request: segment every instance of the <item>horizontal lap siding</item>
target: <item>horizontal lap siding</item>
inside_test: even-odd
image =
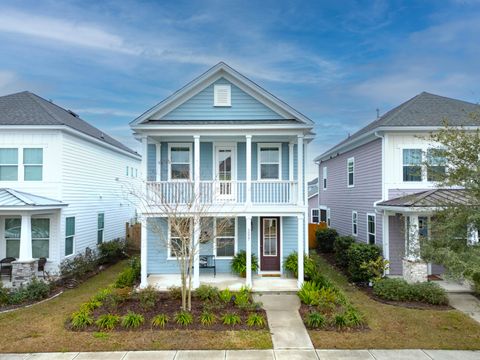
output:
[[[320,164],[319,173],[319,204],[331,208],[331,227],[337,230],[342,235],[352,235],[352,211],[356,210],[358,214],[358,241],[367,242],[367,213],[375,213],[374,202],[382,199],[382,145],[380,138]],[[347,160],[350,156],[355,158],[354,188],[347,188]],[[376,214],[376,240],[379,246],[382,242],[382,218],[381,214]],[[323,166],[327,166],[327,190],[323,190]]]
[[[402,260],[404,256],[405,248],[405,234],[403,217],[398,214],[394,216],[389,216],[389,266],[391,275],[402,275]]]
[[[283,228],[281,232],[282,236],[283,249],[282,250],[283,264],[286,258],[293,252],[296,252],[298,249],[298,230],[297,221],[298,221],[297,217],[282,217],[282,224]]]

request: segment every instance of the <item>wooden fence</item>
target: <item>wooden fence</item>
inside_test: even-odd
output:
[[[314,223],[309,223],[308,226],[309,249],[313,249],[317,247],[316,240],[316,235],[315,235],[317,230],[327,228],[327,224],[324,222],[322,222],[318,224]]]
[[[140,252],[141,242],[141,224],[139,223],[131,224],[127,222],[126,225],[126,236],[127,246],[130,252],[134,252],[135,253]]]

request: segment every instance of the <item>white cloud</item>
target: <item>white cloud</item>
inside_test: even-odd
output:
[[[108,115],[112,116],[129,117],[136,117],[140,114],[137,112],[129,111],[110,108],[79,108],[75,110],[75,112],[80,113],[92,114],[97,115]]]

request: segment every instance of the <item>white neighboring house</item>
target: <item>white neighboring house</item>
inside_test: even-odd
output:
[[[88,247],[94,249],[98,243],[125,236],[125,223],[135,216],[135,206],[123,196],[122,185],[138,178],[141,159],[137,153],[89,124],[70,111],[62,108],[30,92],[22,92],[0,97],[0,258],[12,257],[16,259],[12,264],[12,285],[17,286],[36,275],[38,258],[47,258],[46,271],[55,272],[63,259],[84,251]]]

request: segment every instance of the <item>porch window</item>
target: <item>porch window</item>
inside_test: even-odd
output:
[[[19,256],[20,239],[21,233],[21,218],[6,218],[5,221],[5,234],[4,236],[6,240],[6,256],[9,257],[18,258]]]
[[[169,232],[170,236],[169,247],[169,257],[172,258],[180,257],[183,255],[188,255],[190,251],[191,244],[192,238],[192,223],[191,219],[185,219],[177,219],[169,221]],[[183,248],[185,249],[185,253],[182,254]],[[185,244],[182,243],[185,242]]]
[[[409,182],[412,181],[422,181],[422,149],[403,149],[403,181]]]
[[[280,145],[259,145],[259,172],[261,180],[279,180],[280,178],[281,157],[280,152]]]
[[[427,150],[427,181],[441,181],[446,172],[446,160],[444,154],[444,149],[432,148]]]
[[[98,213],[97,218],[97,244],[99,244],[103,243],[104,239],[104,213]]]
[[[169,154],[170,156],[169,162],[170,168],[169,175],[171,180],[187,180],[191,179],[191,148],[190,144],[178,145],[170,144]]]
[[[18,149],[12,148],[4,148],[0,150],[0,181],[18,181]]]
[[[358,234],[358,215],[357,211],[352,211],[352,234],[353,236],[357,236]]]
[[[43,175],[43,148],[24,148],[23,151],[24,176],[24,181],[42,181]]]
[[[50,227],[50,220],[45,218],[31,218],[32,236],[32,254],[33,258],[39,258],[43,257],[48,258],[49,256],[49,249]]]
[[[66,219],[66,223],[65,244],[65,256],[73,255],[74,249],[75,226],[75,217],[67,217]]]
[[[316,224],[319,223],[320,217],[319,213],[319,209],[314,208],[314,209],[311,210],[311,222]]]
[[[368,242],[369,244],[374,245],[376,241],[376,232],[375,215],[373,214],[367,214],[367,236]]]
[[[216,257],[233,257],[235,254],[235,218],[215,218],[216,225],[215,248],[215,253]]]
[[[354,185],[354,162],[355,162],[353,157],[347,160],[347,186],[349,187],[353,187]]]

